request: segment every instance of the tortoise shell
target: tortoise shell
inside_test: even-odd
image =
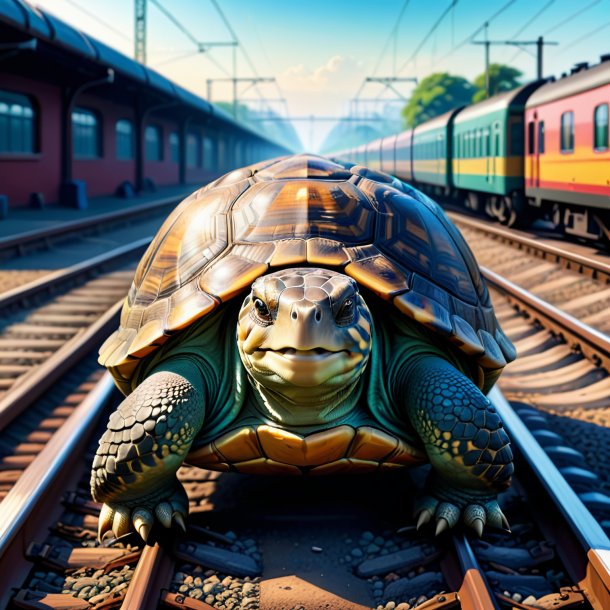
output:
[[[229,431],[203,446],[191,450],[185,460],[189,464],[211,470],[225,472],[229,471],[253,474],[311,475],[361,473],[391,470],[425,463],[427,459],[425,452],[386,432],[371,426],[360,426],[356,428],[348,425],[341,425],[305,436],[280,428],[264,424],[256,426],[243,426]]]
[[[272,270],[294,266],[321,266],[343,272],[460,350],[479,366],[478,386],[487,392],[505,365],[515,357],[515,350],[496,321],[489,294],[473,255],[461,235],[436,203],[415,189],[386,174],[360,166],[342,165],[318,156],[298,155],[269,161],[233,171],[190,195],[166,219],[140,262],[122,311],[119,329],[100,348],[100,362],[109,369],[123,393],[131,392],[131,379],[138,364],[166,340],[233,297],[247,290],[256,278]]]

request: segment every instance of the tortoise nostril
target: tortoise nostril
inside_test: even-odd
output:
[[[321,311],[319,310],[317,310],[315,314],[315,320],[318,322],[320,322],[322,316],[321,315]]]
[[[297,313],[296,311],[292,311],[291,316],[292,319],[295,320],[296,320],[298,316],[297,317]]]

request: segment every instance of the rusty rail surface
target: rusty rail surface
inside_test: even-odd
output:
[[[0,294],[0,311],[25,302],[29,299],[52,291],[57,292],[60,287],[80,278],[87,278],[95,271],[117,263],[123,262],[126,257],[135,256],[143,253],[152,239],[152,236],[147,236],[127,245],[119,247],[66,268],[51,273],[33,281]]]
[[[57,493],[66,480],[74,476],[75,466],[82,458],[82,453],[99,417],[114,389],[114,383],[109,373],[106,373],[30,465],[5,498],[0,504],[0,559],[2,570],[0,581],[0,605],[7,601],[13,589],[24,577],[32,566],[24,559],[24,552],[31,539],[47,530],[49,518],[57,515],[60,505]]]
[[[598,365],[610,370],[610,337],[546,302],[535,295],[487,268],[481,267],[482,275],[490,284],[508,297],[510,301],[529,314],[534,320],[538,320],[540,324],[555,333],[562,335],[567,343],[578,346],[585,356],[592,360]]]
[[[542,242],[537,238],[521,232],[467,216],[455,211],[446,213],[454,222],[499,238],[505,241],[519,245],[539,254],[544,258],[558,262],[563,261],[568,268],[584,272],[588,275],[600,279],[610,280],[610,260],[606,262],[588,257],[573,251],[565,247]]]
[[[111,330],[117,327],[123,300],[120,300],[87,329],[73,337],[41,365],[31,372],[24,381],[18,384],[7,393],[0,401],[0,431],[29,407],[32,403],[43,395],[55,382],[88,353],[95,349]]]

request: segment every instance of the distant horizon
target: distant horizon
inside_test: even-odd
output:
[[[277,77],[277,86],[270,83],[256,86],[240,85],[239,98],[257,98],[257,90],[267,98],[285,97],[291,116],[346,116],[351,100],[359,90],[361,98],[389,98],[395,95],[378,84],[362,84],[368,75],[424,78],[434,72],[447,72],[472,80],[484,71],[484,47],[471,44],[467,38],[481,26],[475,40],[484,40],[483,22],[491,17],[487,33],[490,40],[534,40],[540,35],[560,45],[544,48],[544,75],[559,77],[578,62],[599,63],[599,56],[610,52],[610,0],[593,0],[581,3],[565,0],[499,0],[492,5],[481,0],[458,0],[451,9],[451,0],[386,0],[373,6],[363,0],[340,1],[330,4],[317,0],[305,4],[270,0],[256,5],[246,0],[222,0],[218,3],[247,53],[259,77]],[[221,42],[231,40],[231,33],[209,0],[148,0],[147,64],[183,87],[207,99],[207,80],[232,76],[232,49],[219,47],[202,54],[197,53],[195,43],[158,9],[159,4],[176,18],[199,42]],[[85,0],[39,0],[32,3],[133,58],[134,3],[114,0],[101,4]],[[513,46],[491,46],[491,63],[507,63],[523,72],[522,83],[535,78],[536,64],[534,45],[521,52]],[[316,123],[312,132],[308,123],[293,124],[305,147],[315,153],[335,123]],[[227,83],[214,83],[212,101],[231,101],[231,86]],[[239,77],[255,75],[241,51],[237,63]],[[396,86],[407,99],[414,84],[397,82]],[[389,37],[401,12],[402,18],[395,38]],[[283,115],[285,106],[271,101],[271,106]],[[435,32],[425,38],[437,22]]]

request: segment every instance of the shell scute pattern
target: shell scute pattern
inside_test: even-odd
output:
[[[425,462],[425,452],[375,427],[341,425],[304,436],[278,427],[264,424],[256,426],[246,426],[229,431],[210,442],[191,451],[186,460],[189,464],[213,470],[261,474],[273,474],[280,473],[304,475],[369,472],[419,464]]]
[[[480,387],[487,391],[506,362],[515,358],[514,347],[502,332],[495,318],[488,292],[469,247],[438,205],[419,191],[386,174],[360,166],[341,165],[319,157],[300,155],[265,162],[229,173],[190,196],[168,217],[141,261],[121,317],[121,326],[100,349],[100,361],[110,369],[123,392],[130,393],[130,379],[139,359],[151,353],[170,336],[247,289],[257,277],[277,268],[302,265],[326,267],[344,272],[409,317],[426,326],[474,360],[482,370]]]
[[[246,197],[240,198],[233,207],[234,237],[236,241],[254,242],[284,239],[323,237],[338,240],[346,244],[371,243],[374,238],[374,209],[368,200],[350,183],[310,179],[306,181],[296,180],[284,180],[260,182],[252,186]]]

